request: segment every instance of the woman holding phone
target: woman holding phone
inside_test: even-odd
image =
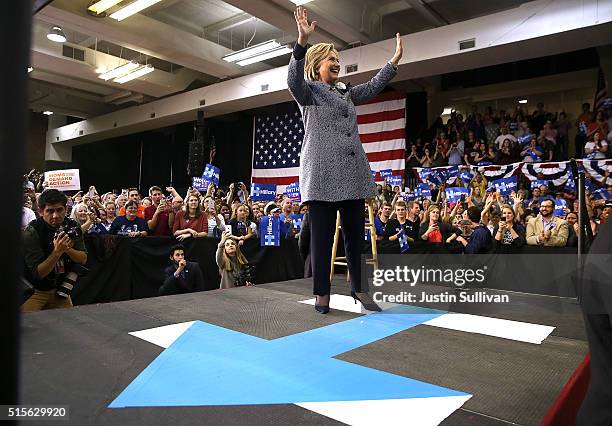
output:
[[[419,234],[421,239],[430,243],[444,243],[452,233],[451,226],[441,221],[440,216],[440,209],[438,205],[430,205],[424,215]]]
[[[300,6],[294,13],[298,31],[298,37],[289,65],[287,82],[290,92],[297,103],[303,118],[304,128],[304,138],[302,143],[299,178],[302,201],[308,204],[311,233],[311,249],[314,293],[316,297],[315,310],[323,315],[329,312],[331,254],[337,211],[340,211],[347,260],[351,283],[351,295],[368,310],[381,311],[367,292],[367,287],[362,288],[361,273],[361,250],[363,245],[364,227],[363,207],[365,199],[376,194],[376,187],[372,178],[368,160],[359,137],[355,105],[364,103],[381,92],[397,73],[397,66],[402,54],[401,38],[397,33],[395,53],[391,59],[369,82],[352,87],[338,81],[340,71],[339,54],[332,43],[319,43],[307,48],[308,39],[315,29],[316,21],[308,23],[307,10]]]

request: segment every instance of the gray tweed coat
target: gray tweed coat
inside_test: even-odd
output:
[[[333,202],[366,198],[375,195],[376,187],[371,175],[371,169],[359,137],[355,105],[363,103],[380,93],[397,73],[391,64],[387,63],[369,82],[351,87],[345,93],[323,82],[304,80],[304,59],[296,60],[292,53],[288,71],[288,87],[302,114],[305,131],[301,149],[300,160],[299,182],[302,202],[311,201],[324,201]]]

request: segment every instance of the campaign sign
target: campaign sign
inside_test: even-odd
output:
[[[393,186],[400,186],[401,188],[403,177],[399,175],[393,175],[386,177],[386,179],[387,183]]]
[[[437,171],[432,171],[428,178],[429,182],[435,184],[433,185],[439,186],[443,183],[445,183],[447,179],[447,176],[446,172],[439,170],[435,170]]]
[[[380,173],[381,178],[385,179],[389,176],[393,176],[391,175],[393,174],[391,169],[386,169],[384,170],[380,170],[379,175]]]
[[[285,191],[286,193],[293,202],[301,202],[301,194],[299,186],[299,182],[294,182],[287,186]]]
[[[209,183],[204,181],[204,179],[199,177],[193,177],[192,180],[192,187],[200,192],[206,192],[208,188]]]
[[[567,206],[567,204],[566,200],[562,199],[555,199],[555,206],[553,214],[558,217],[564,217],[565,215],[564,210]]]
[[[416,198],[416,194],[412,192],[408,191],[407,191],[400,194],[402,198],[405,202],[412,201],[414,201]]]
[[[409,246],[405,232],[403,226],[398,235],[398,240],[400,247],[400,249],[401,253],[405,253],[409,251]]]
[[[612,198],[612,194],[609,193],[606,188],[602,188],[592,191],[596,198],[596,199],[601,200],[608,200]]]
[[[474,174],[467,170],[466,171],[462,171],[459,175],[460,179],[465,183],[470,183],[473,178],[474,178]]]
[[[538,180],[540,179],[531,181],[531,189],[533,189],[542,186],[546,186],[548,189],[548,181],[546,180]]]
[[[61,170],[49,171],[44,173],[44,180],[46,183],[46,189],[57,189],[61,191],[68,190],[81,190],[79,169],[67,169],[65,170]]]
[[[276,196],[276,190],[277,188],[275,184],[265,184],[251,183],[251,192],[250,196],[252,200],[259,201],[274,201]]]
[[[219,185],[220,169],[210,164],[206,164],[202,177],[203,180],[208,188],[209,183],[213,183],[217,188]]]
[[[469,194],[469,190],[468,188],[460,187],[449,187],[451,188],[446,188],[445,193],[446,191],[446,197],[448,202],[452,203],[456,202],[460,200],[462,195],[468,196]]]
[[[431,190],[429,184],[425,183],[420,183],[415,189],[415,194],[417,197],[424,198],[431,198]]]
[[[498,192],[502,195],[508,195],[512,192],[517,190],[517,176],[512,176],[510,177],[496,180],[492,182],[492,183],[496,190]]]
[[[293,225],[297,232],[299,232],[301,229],[303,218],[304,215],[302,214],[291,214],[290,217],[292,220]]]
[[[432,172],[433,171],[429,168],[423,168],[418,171],[419,179],[420,177],[421,181],[426,181],[431,174]]]
[[[260,246],[264,247],[273,246],[280,246],[280,218],[277,216],[262,216],[259,227],[260,241]]]

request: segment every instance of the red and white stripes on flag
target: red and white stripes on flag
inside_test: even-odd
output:
[[[394,175],[404,175],[405,163],[406,135],[405,131],[406,121],[406,99],[405,94],[393,91],[384,93],[376,97],[365,104],[356,106],[359,133],[362,144],[368,158],[372,171],[377,172],[376,181],[382,180],[378,172],[384,170],[391,169]]]
[[[298,181],[299,169],[299,156],[295,155],[295,147],[299,153],[303,136],[303,125],[299,112],[294,111],[266,116],[254,116],[254,137],[252,183],[277,184],[277,192],[283,192],[290,183]],[[392,169],[394,175],[403,175],[405,168],[405,149],[406,99],[405,94],[393,91],[381,94],[365,104],[356,106],[358,129],[363,148],[367,156],[372,170],[376,172],[381,170]],[[378,174],[376,180],[380,178]]]

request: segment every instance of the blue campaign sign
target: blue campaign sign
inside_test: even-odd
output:
[[[548,187],[548,181],[546,180],[538,180],[540,179],[531,181],[531,189],[533,189],[537,187],[544,186]]]
[[[438,186],[446,182],[447,179],[447,175],[445,171],[439,170],[435,170],[429,175],[428,180],[435,185]]]
[[[431,198],[431,190],[429,184],[425,183],[420,183],[415,189],[415,194],[417,197],[424,198]]]
[[[399,233],[398,237],[398,241],[400,246],[400,249],[401,253],[405,253],[409,251],[409,246],[405,232],[403,226]]]
[[[399,175],[393,175],[386,177],[386,179],[387,183],[393,186],[400,186],[401,188],[403,177]]]
[[[609,193],[606,188],[602,188],[592,191],[597,200],[608,200],[612,198],[612,194]]]
[[[518,142],[522,145],[525,145],[529,143],[530,142],[533,135],[531,134],[526,134],[521,136],[518,138]]]
[[[473,178],[474,178],[474,174],[467,170],[463,170],[459,175],[460,179],[465,183],[470,183]]]
[[[217,188],[219,185],[220,169],[210,164],[206,164],[204,171],[202,175],[203,182],[207,182],[206,185],[208,188],[209,183],[213,183]]]
[[[492,183],[496,190],[498,192],[502,195],[508,195],[512,192],[517,190],[517,176],[512,176],[510,177],[496,180],[492,182]]]
[[[380,170],[379,175],[380,173],[381,178],[385,179],[389,176],[392,176],[393,173],[391,169],[386,169],[384,170]]]
[[[193,177],[192,180],[192,187],[197,190],[201,192],[206,192],[208,188],[208,182],[203,182],[205,181],[201,178],[197,177]]]
[[[417,197],[415,192],[403,192],[405,193],[401,193],[401,195],[404,201],[406,202],[415,200]]]
[[[304,215],[302,214],[291,214],[290,217],[292,220],[294,227],[295,228],[297,232],[299,232],[301,228]]]
[[[420,177],[421,181],[426,181],[431,174],[432,172],[433,171],[429,168],[423,168],[418,171],[419,179]]]
[[[468,188],[460,187],[449,187],[451,188],[446,188],[445,193],[446,191],[446,197],[448,202],[453,203],[459,201],[462,195],[468,196],[469,194],[469,190]]]
[[[567,204],[566,200],[562,199],[555,199],[554,217],[555,216],[560,217],[564,217],[565,215],[564,210],[567,206]]]
[[[259,201],[271,201],[275,200],[277,187],[273,184],[264,184],[252,183],[251,188],[251,192],[250,196],[252,200]]]
[[[271,246],[280,246],[280,218],[277,216],[262,216],[259,227],[260,241],[260,246],[264,247]]]
[[[299,182],[294,182],[292,183],[286,187],[286,193],[293,202],[301,202],[301,194],[299,186]]]
[[[371,235],[369,228],[365,228],[365,236],[364,234],[365,241],[369,241],[368,242],[371,240],[371,236],[370,233]]]

